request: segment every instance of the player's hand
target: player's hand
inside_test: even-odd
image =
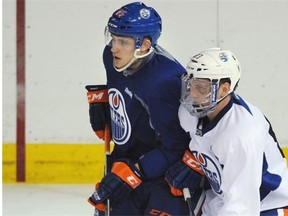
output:
[[[99,203],[95,204],[88,199],[88,202],[95,207],[94,212],[94,216],[105,216],[106,214],[105,215],[106,209],[107,207],[105,203]],[[96,191],[99,187],[100,183],[96,183],[95,188]],[[110,212],[112,209],[113,208],[110,208]]]
[[[108,123],[109,127],[111,123],[110,112],[108,94],[108,90],[107,85],[88,85],[84,88],[88,89],[87,96],[89,104],[89,109],[90,123],[92,127],[92,128],[96,134],[100,139],[104,140],[105,127]]]
[[[106,174],[92,195],[87,201],[96,208],[96,204],[104,203],[108,198],[112,204],[120,199],[128,195],[130,191],[138,187],[142,182],[144,176],[136,166],[133,162],[127,159],[122,159],[113,163],[112,167],[111,172]]]
[[[182,196],[183,194],[182,190],[185,188],[189,188],[190,192],[195,192],[199,187],[203,186],[204,182],[204,173],[196,159],[192,154],[190,151],[186,150],[184,155],[181,161],[180,161],[169,168],[165,175],[165,179],[168,183],[170,187],[171,193],[176,196]]]

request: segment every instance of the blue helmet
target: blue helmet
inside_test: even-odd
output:
[[[133,37],[136,43],[136,48],[139,48],[142,44],[144,37],[150,37],[152,46],[155,46],[160,35],[162,30],[162,23],[161,18],[157,12],[151,7],[147,7],[144,3],[140,2],[135,2],[126,5],[115,11],[109,19],[107,27],[108,27],[108,31],[112,34],[120,36]]]

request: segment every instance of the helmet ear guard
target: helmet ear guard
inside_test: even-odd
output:
[[[201,52],[193,56],[188,63],[186,68],[187,74],[182,79],[182,83],[181,104],[189,111],[191,115],[202,117],[208,114],[214,110],[217,104],[232,92],[236,90],[241,75],[241,71],[239,62],[232,52],[228,50],[223,50],[220,48],[212,48]],[[206,97],[206,101],[209,95],[210,99],[208,104],[205,105],[197,104],[190,94],[191,86],[193,84],[192,80],[198,80],[196,79],[202,80],[200,79],[210,80],[210,93]],[[230,84],[230,88],[225,95],[218,99],[218,91],[220,84],[227,82]]]

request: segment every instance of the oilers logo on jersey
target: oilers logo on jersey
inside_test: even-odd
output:
[[[122,145],[126,143],[129,140],[131,132],[131,125],[126,111],[124,98],[121,93],[117,89],[113,88],[112,88],[110,89],[109,90],[109,100],[111,116],[111,126],[113,137],[115,144]]]
[[[217,166],[217,165],[213,160],[213,158],[203,153],[199,153],[198,151],[192,151],[192,153],[199,163],[212,188],[217,194],[222,194],[222,191],[220,187],[221,185],[221,175],[220,170]]]

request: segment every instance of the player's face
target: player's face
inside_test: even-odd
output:
[[[210,101],[211,89],[211,81],[206,79],[198,79],[192,78],[190,82],[190,96],[191,96],[193,100],[195,105],[209,105]]]
[[[111,51],[113,55],[114,66],[117,68],[121,68],[128,64],[134,56],[135,46],[135,40],[131,37],[123,37],[112,35],[111,34],[112,40],[112,46]]]

